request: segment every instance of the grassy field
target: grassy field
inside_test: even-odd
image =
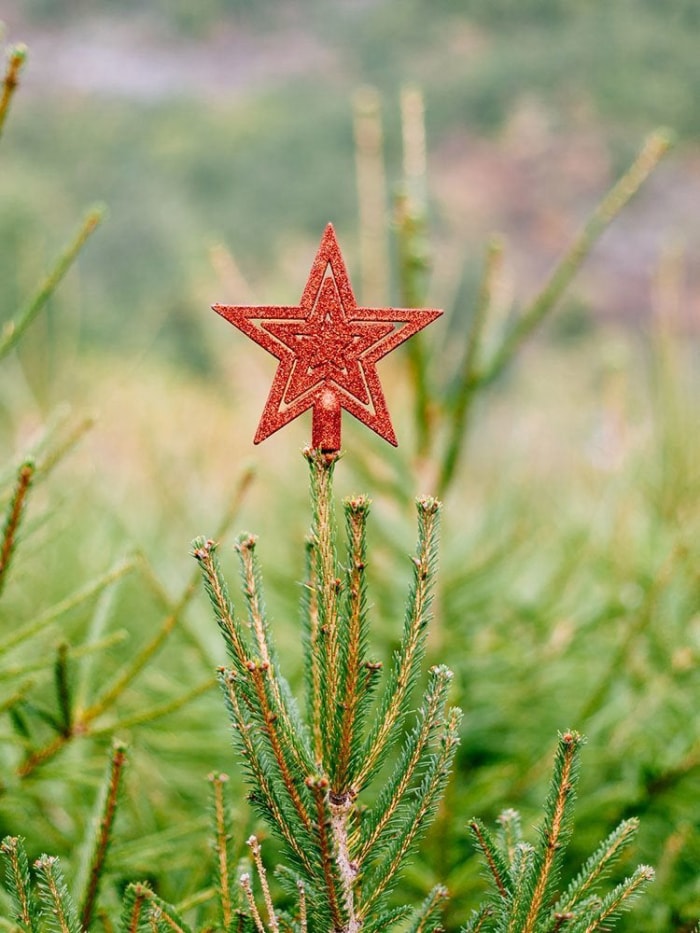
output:
[[[446,495],[440,590],[429,661],[447,660],[456,670],[454,698],[466,711],[456,774],[436,825],[406,876],[403,893],[417,899],[440,879],[451,889],[447,928],[455,931],[479,898],[482,883],[465,824],[475,814],[491,821],[506,805],[522,808],[526,827],[536,823],[557,731],[575,726],[588,736],[571,870],[621,818],[638,813],[643,825],[632,859],[657,866],[658,882],[621,929],[649,932],[690,930],[700,914],[698,660],[700,649],[698,370],[696,275],[688,249],[696,232],[667,214],[692,187],[697,141],[694,5],[674,2],[671,15],[652,3],[531,3],[420,4],[300,5],[287,12],[294,27],[305,10],[317,41],[334,55],[330,85],[311,74],[234,96],[173,93],[152,101],[58,88],[51,94],[28,81],[2,137],[0,303],[7,320],[22,304],[91,199],[101,198],[111,214],[16,352],[0,361],[0,429],[5,507],[21,457],[34,448],[40,468],[2,604],[2,644],[24,625],[37,631],[0,657],[3,760],[0,829],[27,835],[30,852],[57,851],[74,871],[114,732],[131,741],[131,761],[102,900],[112,908],[126,880],[148,877],[165,897],[184,902],[211,886],[211,866],[198,855],[208,847],[207,772],[229,770],[240,845],[252,827],[212,671],[225,658],[199,589],[187,589],[193,570],[187,544],[197,534],[258,532],[271,612],[292,683],[300,680],[297,616],[308,515],[305,464],[296,453],[308,440],[308,424],[298,422],[257,449],[250,444],[274,366],[206,310],[213,299],[296,301],[320,231],[331,213],[357,274],[351,94],[360,82],[373,82],[390,102],[409,78],[425,86],[431,164],[434,276],[429,289],[455,311],[433,354],[445,370],[475,303],[484,229],[464,233],[446,207],[462,165],[450,155],[465,129],[487,163],[515,165],[568,151],[560,139],[595,140],[583,182],[570,163],[537,182],[550,205],[500,208],[515,269],[502,275],[503,309],[491,341],[588,209],[654,123],[671,124],[681,137],[677,156],[640,198],[652,207],[620,229],[647,250],[630,258],[612,232],[547,329],[477,401],[461,468]],[[418,458],[408,362],[400,353],[381,370],[402,446],[394,453],[349,423],[337,495],[365,490],[373,497],[370,582],[376,653],[386,658],[398,639],[414,531],[411,499],[435,481],[437,446]],[[173,5],[151,8],[183,42],[207,45],[227,11],[212,1],[196,23]],[[633,327],[606,319],[606,283],[617,268],[641,305]],[[385,107],[387,175],[400,178],[399,108]],[[268,6],[229,8],[251,36],[274,34]],[[79,730],[50,722],[66,669]],[[543,149],[524,157],[515,117],[525,111]],[[69,28],[47,1],[32,5],[34,28]],[[96,422],[55,466],[51,460],[92,415]],[[230,548],[222,549],[232,585],[237,570]],[[203,919],[208,901],[190,912]]]

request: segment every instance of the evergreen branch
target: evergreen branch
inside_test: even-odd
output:
[[[662,131],[656,131],[646,141],[640,153],[630,167],[607,194],[586,223],[571,247],[557,266],[544,287],[517,319],[489,364],[474,376],[479,385],[486,385],[494,381],[504,370],[523,341],[531,334],[554,307],[604,231],[634,195],[658,164],[670,147],[670,139]]]
[[[338,599],[340,584],[335,547],[335,526],[332,493],[333,471],[339,455],[335,452],[327,453],[307,448],[304,452],[310,468],[313,517],[311,534],[317,563],[316,578],[318,586],[319,658],[321,693],[319,706],[313,709],[312,715],[320,717],[319,729],[322,739],[322,760],[326,771],[333,773],[333,755],[338,724],[340,673],[340,655],[338,621]]]
[[[6,885],[12,899],[15,920],[29,933],[38,933],[39,927],[39,921],[37,909],[32,892],[27,855],[22,838],[6,836],[0,845],[0,853],[6,858],[5,873]]]
[[[505,933],[521,933],[520,919],[523,909],[527,907],[529,897],[531,893],[526,880],[532,875],[535,864],[536,853],[534,847],[522,841],[515,846],[510,872],[512,883],[513,893],[508,905],[509,911],[503,910],[505,916],[507,912],[508,924]]]
[[[440,913],[445,901],[448,897],[448,891],[444,886],[438,885],[431,890],[425,900],[416,911],[411,923],[405,933],[434,933],[440,921]]]
[[[45,630],[68,612],[76,608],[134,569],[138,561],[133,557],[121,561],[104,574],[53,606],[28,625],[20,628],[0,642],[0,655],[7,653],[10,649],[34,636],[37,632]]]
[[[16,483],[3,528],[2,539],[0,546],[0,595],[4,587],[7,573],[15,548],[17,534],[24,512],[26,499],[35,471],[34,461],[28,460],[21,465],[17,474]]]
[[[432,591],[436,567],[440,502],[430,497],[417,499],[418,523],[418,545],[417,554],[413,561],[414,568],[412,585],[405,617],[403,637],[399,650],[394,653],[392,668],[383,696],[376,724],[366,741],[363,752],[363,761],[355,780],[358,790],[367,783],[374,772],[404,715],[411,691],[419,673],[431,607]]]
[[[519,812],[511,808],[508,808],[500,813],[497,820],[499,829],[499,834],[502,850],[507,859],[509,865],[512,864],[515,848],[522,840],[521,818]]]
[[[551,890],[556,881],[562,854],[571,832],[571,811],[574,801],[578,759],[583,739],[577,732],[565,732],[560,738],[549,797],[545,805],[545,819],[542,829],[542,850],[538,852],[532,866],[532,895],[522,928],[522,933],[534,933],[538,920],[547,906]]]
[[[0,93],[0,136],[3,130],[10,104],[19,83],[19,74],[27,59],[27,48],[19,43],[8,50],[7,63]]]
[[[228,775],[221,773],[213,773],[208,776],[212,786],[213,810],[214,848],[216,855],[216,860],[219,901],[221,912],[221,921],[224,930],[229,930],[232,920],[231,877],[230,873],[231,847],[231,818],[224,792],[224,786],[229,780]]]
[[[97,227],[104,217],[104,208],[94,207],[87,213],[77,234],[67,248],[59,257],[54,267],[44,280],[38,291],[25,307],[20,310],[15,318],[5,324],[0,335],[0,359],[7,355],[15,346],[29,326],[44,307],[66,273],[75,260],[87,240]]]
[[[558,912],[563,913],[571,911],[608,871],[621,852],[631,841],[638,829],[639,823],[637,819],[633,818],[624,821],[611,833],[584,865],[578,875],[571,883],[564,894],[558,901],[554,909]]]
[[[370,502],[365,496],[357,496],[344,502],[348,543],[348,565],[343,623],[341,680],[339,696],[342,697],[340,727],[338,731],[336,753],[333,757],[335,766],[332,778],[332,793],[338,796],[350,791],[353,777],[352,766],[359,758],[363,717],[361,709],[362,700],[368,696],[366,678],[362,677],[367,639],[366,596],[366,580],[365,571],[367,563],[366,526]]]
[[[128,885],[123,899],[120,926],[120,933],[139,933],[142,925],[142,914],[144,906],[147,904],[147,886],[141,883],[137,883]]]
[[[393,928],[395,923],[399,923],[402,927],[413,912],[410,907],[404,905],[396,907],[390,908],[372,916],[363,922],[362,929],[363,933],[386,933],[386,931]]]
[[[39,896],[42,904],[42,914],[46,919],[47,927],[55,933],[82,933],[74,904],[68,892],[58,858],[43,855],[33,864],[37,871]]]
[[[249,621],[254,637],[258,652],[259,660],[264,664],[271,665],[271,659],[270,636],[262,594],[262,580],[260,570],[255,551],[257,540],[254,535],[242,534],[237,539],[235,547],[240,559],[244,594],[248,608]]]
[[[297,861],[304,869],[309,877],[314,877],[315,872],[309,853],[304,846],[305,838],[293,824],[277,794],[278,785],[270,779],[268,770],[263,767],[262,758],[256,745],[252,724],[242,705],[236,686],[236,674],[221,669],[220,676],[230,714],[234,724],[235,736],[250,776],[250,781],[255,789],[251,798],[271,825],[279,834]]]
[[[174,906],[166,902],[155,894],[148,886],[142,886],[142,891],[148,903],[148,916],[152,929],[161,933],[168,930],[172,933],[192,933],[189,927],[179,915]]]
[[[641,892],[642,888],[654,879],[654,871],[650,866],[640,865],[631,876],[621,883],[602,900],[596,913],[592,917],[590,911],[577,923],[571,929],[571,933],[592,933],[609,928],[608,924],[624,910],[629,908],[632,902]]]
[[[472,913],[472,916],[465,926],[461,929],[460,933],[482,933],[485,929],[485,925],[493,915],[493,908],[487,905]]]
[[[240,876],[239,882],[244,892],[256,930],[260,933],[266,933],[265,928],[254,898],[250,876],[247,872]]]
[[[512,893],[512,883],[508,867],[504,861],[502,856],[486,828],[480,820],[474,819],[469,824],[469,828],[476,842],[477,846],[482,853],[499,894],[502,898],[507,899]]]
[[[363,821],[361,844],[354,860],[361,866],[365,860],[375,849],[381,848],[383,837],[393,832],[392,821],[405,798],[428,748],[443,721],[444,707],[453,673],[443,666],[431,668],[429,683],[416,725],[405,741],[401,754],[388,781],[382,789],[376,803],[371,812],[366,815]]]
[[[111,838],[111,834],[116,811],[119,791],[123,770],[126,760],[126,746],[120,742],[114,742],[110,764],[100,806],[100,817],[96,827],[86,880],[85,889],[80,900],[81,906],[80,915],[82,930],[88,930],[91,924],[102,875]]]
[[[206,592],[209,597],[219,627],[223,635],[229,656],[237,673],[244,675],[250,658],[250,649],[241,627],[237,622],[224,577],[216,553],[217,545],[213,540],[199,537],[194,540],[192,546],[192,553],[199,565]]]
[[[306,783],[312,793],[316,808],[316,832],[319,844],[326,896],[334,931],[345,931],[344,920],[341,910],[341,902],[342,896],[338,891],[338,878],[331,838],[328,831],[330,822],[327,807],[327,800],[329,783],[325,777],[308,777]]]
[[[73,726],[72,692],[69,680],[68,659],[69,647],[67,643],[63,642],[58,646],[54,668],[54,677],[57,701],[60,718],[61,731],[67,735],[71,733]]]
[[[261,668],[265,672],[266,688],[269,694],[269,715],[274,722],[279,722],[278,733],[281,747],[288,758],[290,768],[295,768],[306,775],[315,770],[311,751],[306,742],[305,730],[290,691],[279,670],[279,664],[270,635],[262,594],[262,578],[255,551],[256,539],[253,535],[244,534],[237,539],[236,548],[240,557],[244,591],[248,607],[249,619],[253,633]]]
[[[267,878],[266,870],[262,861],[260,843],[255,835],[251,835],[247,841],[247,843],[251,849],[259,878],[268,917],[269,926],[272,933],[279,933],[279,925],[272,899]]]
[[[320,767],[323,756],[323,741],[321,727],[321,718],[312,711],[320,709],[322,688],[320,660],[321,644],[318,599],[318,563],[316,546],[313,538],[308,538],[306,544],[306,581],[303,586],[302,615],[304,630],[304,663],[307,700],[307,717],[311,721],[314,756]]]
[[[443,498],[454,476],[466,436],[469,417],[476,392],[475,376],[484,327],[492,304],[494,285],[501,271],[503,255],[503,244],[500,238],[494,238],[488,243],[484,271],[469,331],[465,350],[453,403],[450,407],[448,439],[444,455],[441,459],[437,484],[438,496]]]
[[[459,741],[458,731],[461,720],[461,710],[454,708],[449,711],[439,749],[426,768],[425,775],[421,784],[416,790],[412,802],[405,807],[405,818],[388,847],[386,853],[363,881],[363,888],[367,893],[357,915],[362,919],[367,917],[371,909],[393,881],[397,872],[419,834],[424,830],[444,790]]]
[[[299,919],[300,933],[308,933],[308,924],[306,898],[305,888],[303,882],[299,880],[297,883],[299,902]]]
[[[288,760],[286,748],[290,744],[283,739],[278,725],[279,721],[277,715],[272,709],[268,692],[268,682],[267,673],[270,665],[248,661],[248,669],[260,709],[262,729],[269,742],[270,747],[284,785],[296,811],[304,827],[310,832],[312,828],[312,821],[298,787],[295,775],[294,763]]]

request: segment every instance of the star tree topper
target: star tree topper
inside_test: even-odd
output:
[[[341,444],[341,410],[345,409],[396,447],[397,442],[376,368],[378,361],[443,313],[439,309],[364,308],[357,305],[333,227],[329,223],[324,233],[298,306],[241,306],[213,305],[214,310],[278,359],[279,363],[254,441],[259,443],[308,409],[313,408],[312,447],[325,451],[339,451]]]

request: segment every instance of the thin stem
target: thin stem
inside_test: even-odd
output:
[[[395,655],[391,681],[377,725],[366,743],[363,764],[354,782],[358,790],[365,784],[375,769],[402,714],[419,666],[426,628],[428,623],[437,546],[437,534],[440,503],[433,498],[424,498],[417,501],[419,520],[419,544],[417,556],[413,559],[414,567],[413,589],[407,612],[404,635],[400,649]]]
[[[245,873],[240,876],[240,884],[243,889],[250,911],[258,933],[266,933],[264,925],[256,904],[252,888],[250,875]]]
[[[61,719],[61,723],[64,733],[69,734],[73,727],[72,693],[69,680],[68,659],[69,647],[67,643],[63,642],[58,646],[54,670],[57,700]]]
[[[265,672],[267,684],[272,699],[271,714],[279,717],[282,721],[282,728],[278,731],[286,753],[290,755],[296,767],[306,775],[315,768],[299,730],[300,722],[294,721],[287,698],[283,694],[278,673],[273,666],[276,660],[268,628],[262,593],[262,580],[255,552],[257,540],[255,536],[246,534],[239,537],[236,546],[240,558],[244,592],[247,601],[249,618],[262,668]]]
[[[83,929],[87,930],[91,923],[100,882],[105,863],[115,816],[119,791],[124,765],[126,761],[126,746],[122,743],[115,743],[112,754],[106,794],[94,850],[88,875],[88,881],[81,912],[81,922]]]
[[[6,576],[14,551],[18,529],[23,516],[26,499],[35,471],[35,464],[31,461],[26,461],[20,466],[13,494],[4,524],[2,542],[0,546],[0,594],[4,587]]]
[[[384,306],[388,292],[387,271],[388,267],[386,235],[386,185],[382,146],[382,125],[380,95],[374,87],[362,87],[353,98],[353,121],[355,145],[355,160],[359,215],[359,249],[362,284],[361,290],[362,302],[366,305]]]
[[[0,845],[0,849],[9,859],[15,905],[18,910],[16,918],[21,924],[33,932],[36,928],[34,917],[34,912],[31,907],[31,895],[28,866],[25,848],[22,841],[16,837],[6,837]]]
[[[46,855],[42,855],[34,864],[40,876],[41,889],[45,899],[50,903],[51,914],[60,933],[79,933],[80,928],[74,910],[72,903],[66,889],[59,863],[57,858]]]
[[[78,255],[87,240],[101,222],[105,213],[103,208],[95,207],[88,212],[78,232],[66,249],[59,257],[53,268],[44,280],[36,294],[18,313],[15,318],[5,324],[0,335],[0,359],[10,352],[35,318],[43,308]]]
[[[327,453],[308,448],[304,453],[310,465],[313,506],[313,520],[312,535],[317,562],[316,577],[318,589],[318,608],[320,643],[321,703],[312,710],[312,717],[319,719],[319,730],[323,739],[322,760],[326,771],[331,771],[333,764],[332,758],[336,739],[335,729],[340,680],[340,656],[338,622],[338,600],[340,581],[337,575],[337,565],[334,541],[335,536],[332,494],[333,471],[339,456],[337,452]]]
[[[305,887],[302,881],[298,881],[297,886],[299,898],[299,915],[300,933],[308,933],[307,908]]]
[[[298,815],[307,830],[312,831],[312,822],[301,797],[292,771],[283,747],[283,742],[277,728],[277,717],[272,711],[267,695],[265,682],[268,665],[258,664],[249,660],[248,668],[263,718],[263,728],[267,736],[284,784],[291,800]]]
[[[230,840],[230,835],[228,830],[226,808],[224,796],[224,786],[228,779],[228,774],[211,774],[209,779],[212,783],[214,802],[215,842],[222,920],[224,930],[229,930],[233,914],[230,886],[230,877],[228,861]]]
[[[1,136],[12,99],[19,83],[19,73],[26,60],[27,52],[25,45],[17,45],[9,49],[6,69],[0,93],[0,134]]]
[[[399,263],[399,286],[401,305],[408,308],[416,308],[424,304],[424,281],[427,269],[425,238],[425,217],[405,193],[395,197],[395,217]],[[428,355],[423,334],[418,334],[407,343],[407,354],[414,395],[414,416],[416,435],[417,452],[420,457],[426,456],[430,449],[432,418],[430,390],[428,382]]]
[[[321,643],[318,598],[318,562],[315,542],[310,539],[307,543],[307,576],[305,598],[305,608],[307,623],[307,642],[305,654],[305,660],[307,672],[307,708],[312,727],[313,749],[316,762],[321,765],[323,757],[323,742],[321,717],[312,712],[320,708],[322,687],[321,678]]]
[[[222,669],[221,674],[236,727],[242,751],[254,785],[260,790],[264,801],[275,824],[286,843],[307,872],[312,875],[314,871],[302,841],[295,833],[281,807],[276,794],[276,789],[261,766],[257,749],[254,743],[246,716],[241,705],[235,682],[235,675]]]
[[[607,920],[621,910],[625,902],[634,897],[642,886],[653,880],[654,876],[654,869],[645,865],[640,865],[631,877],[622,883],[605,899],[603,908],[596,918],[585,928],[584,933],[594,933],[594,931],[608,929]]]
[[[449,419],[449,435],[445,453],[440,466],[437,488],[439,498],[444,496],[453,479],[463,449],[473,402],[476,396],[477,385],[475,376],[484,327],[492,304],[494,286],[501,272],[503,255],[503,244],[501,240],[494,238],[488,244],[483,275],[470,328],[454,401]]]
[[[586,223],[572,246],[560,262],[543,288],[516,321],[492,360],[477,376],[479,384],[484,385],[493,382],[507,366],[521,344],[535,329],[556,304],[604,231],[638,190],[656,167],[671,145],[670,138],[658,130],[648,138],[640,153],[627,171],[611,189]]]
[[[351,764],[357,741],[357,734],[362,724],[358,715],[360,702],[364,693],[363,656],[366,623],[365,616],[365,573],[367,560],[365,533],[370,501],[365,497],[360,496],[346,501],[349,541],[348,599],[346,649],[343,661],[344,673],[342,688],[342,708],[338,744],[337,764],[333,780],[333,794],[337,796],[348,792],[351,775]]]
[[[482,825],[476,820],[469,822],[469,827],[474,835],[481,851],[485,858],[490,871],[501,897],[507,898],[509,893],[502,871],[489,840],[484,833]]]
[[[354,860],[361,865],[373,850],[379,839],[404,801],[407,792],[415,776],[426,749],[443,717],[445,698],[452,675],[445,667],[431,669],[431,679],[420,714],[419,725],[409,738],[397,763],[394,773],[380,795],[375,808],[378,813],[378,817],[371,831],[364,840]],[[374,811],[367,816],[373,816]]]
[[[435,913],[441,909],[443,902],[448,898],[448,892],[445,887],[438,885],[432,889],[427,897],[419,909],[418,915],[407,932],[410,933],[425,933],[428,929],[433,930],[432,919]]]
[[[273,933],[279,933],[279,926],[272,899],[269,887],[266,870],[262,861],[261,852],[261,847],[259,841],[255,835],[251,835],[247,841],[247,843],[251,849],[258,874],[263,894],[263,898],[265,903],[270,927]]]
[[[108,586],[133,570],[137,565],[137,559],[129,558],[118,563],[103,575],[56,604],[41,615],[33,622],[10,635],[0,642],[0,655],[7,653],[11,648],[32,637],[38,632],[47,630],[56,620],[103,590]]]
[[[533,892],[528,912],[521,933],[533,933],[543,904],[553,866],[560,848],[560,840],[568,805],[571,798],[574,765],[581,739],[573,733],[565,733],[561,739],[560,749],[562,754],[561,769],[558,780],[551,816],[550,825],[545,827],[544,840],[544,854]]]
[[[147,888],[141,884],[136,883],[133,887],[134,898],[126,925],[126,933],[138,933],[140,927],[141,913],[144,905],[147,899]]]
[[[359,919],[365,919],[374,905],[391,882],[418,833],[423,829],[427,818],[444,788],[459,740],[458,731],[461,718],[461,711],[453,707],[449,712],[439,751],[427,771],[426,776],[417,793],[417,801],[411,813],[388,854],[373,872],[371,882],[367,886],[369,890],[368,897],[357,911]]]

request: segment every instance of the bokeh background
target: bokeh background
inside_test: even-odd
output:
[[[446,494],[443,575],[430,660],[447,657],[457,672],[455,698],[467,711],[459,767],[444,809],[399,894],[417,898],[436,880],[446,880],[454,896],[447,922],[455,930],[478,898],[481,883],[464,825],[473,812],[492,820],[505,805],[522,806],[528,826],[535,823],[557,730],[575,726],[589,735],[573,865],[622,817],[637,812],[643,819],[636,857],[658,866],[658,883],[625,930],[687,930],[700,914],[698,660],[700,653],[698,370],[700,215],[700,9],[694,0],[432,0],[224,0],[135,2],[6,0],[0,12],[9,41],[28,43],[29,57],[0,150],[0,314],[8,320],[31,293],[90,203],[104,201],[110,213],[15,354],[3,363],[0,430],[8,470],[50,425],[96,422],[41,490],[4,611],[7,625],[35,616],[133,552],[139,569],[49,630],[12,662],[17,670],[41,657],[36,690],[48,689],[56,643],[117,633],[82,684],[115,674],[162,626],[191,573],[188,542],[198,532],[213,533],[249,464],[256,471],[235,520],[261,534],[272,614],[295,681],[299,667],[296,615],[308,513],[302,447],[311,428],[304,418],[255,450],[250,443],[276,364],[207,309],[213,303],[290,303],[298,300],[324,224],[334,222],[359,300],[399,302],[402,254],[397,239],[397,196],[407,194],[406,147],[420,163],[415,178],[426,301],[447,311],[426,343],[435,409],[456,389],[448,379],[473,320],[487,240],[500,233],[504,249],[483,349],[485,358],[570,246],[582,224],[655,127],[669,127],[676,145],[608,230],[544,325],[475,405],[457,473]],[[90,742],[70,742],[26,780],[10,778],[0,809],[6,831],[25,831],[35,847],[70,853],[84,829],[108,734],[117,726],[134,744],[128,799],[113,856],[113,898],[125,879],[148,874],[167,897],[193,895],[207,884],[206,867],[192,864],[191,846],[206,824],[204,775],[215,766],[236,771],[215,687],[141,726],[138,713],[200,688],[223,655],[199,593]],[[375,499],[373,599],[378,653],[389,651],[398,635],[412,531],[411,499],[439,473],[441,434],[417,457],[410,368],[404,349],[381,370],[401,445],[394,453],[348,423],[338,492],[366,489]],[[11,773],[29,744],[47,741],[24,708],[25,737],[13,715],[2,725]],[[370,175],[358,175],[358,153],[365,145]],[[241,839],[250,815],[240,800]]]

